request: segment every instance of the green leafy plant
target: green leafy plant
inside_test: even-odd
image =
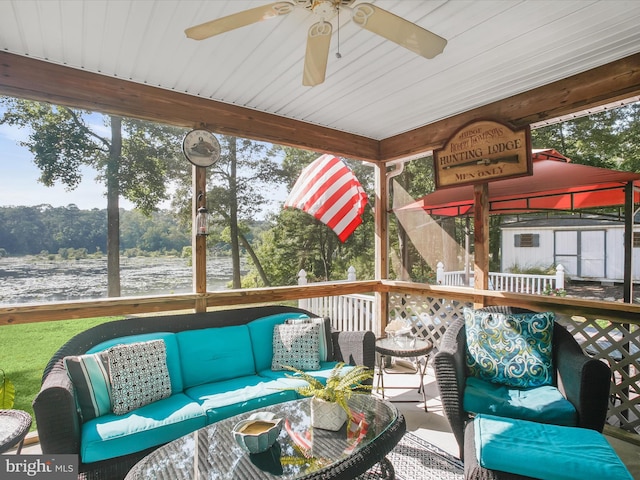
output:
[[[15,388],[12,382],[8,379],[6,377],[4,370],[0,369],[0,409],[11,409],[14,404],[15,392]]]
[[[553,288],[548,284],[544,289],[542,292],[543,295],[553,296],[564,297],[568,294],[567,293],[564,289]]]
[[[355,366],[343,372],[345,364],[341,362],[335,366],[324,384],[311,375],[305,372],[289,366],[282,366],[286,369],[296,373],[295,375],[287,374],[287,377],[297,379],[302,378],[308,385],[295,388],[295,391],[304,396],[308,396],[339,404],[350,417],[351,415],[347,402],[350,397],[354,394],[363,394],[371,391],[372,386],[362,383],[373,378],[373,371],[365,366]]]

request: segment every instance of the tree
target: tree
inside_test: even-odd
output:
[[[38,180],[48,187],[60,183],[71,189],[77,188],[82,178],[82,165],[89,165],[99,172],[98,179],[106,185],[107,205],[107,216],[108,296],[120,296],[119,253],[119,225],[120,221],[119,198],[123,196],[131,201],[143,212],[147,214],[154,210],[159,202],[168,198],[167,177],[185,163],[178,161],[183,129],[115,116],[104,116],[90,112],[66,107],[6,97],[0,97],[0,103],[6,110],[0,122],[31,129],[28,140],[21,142],[34,156],[33,161],[42,173]],[[110,130],[110,135],[105,135],[89,121],[100,118]]]
[[[219,140],[221,148],[221,158],[213,165],[207,168],[207,208],[211,214],[212,220],[227,231],[227,238],[230,243],[233,269],[232,288],[241,288],[241,266],[240,261],[241,245],[248,253],[257,271],[262,272],[262,280],[265,285],[269,285],[269,281],[263,271],[259,257],[253,250],[251,243],[245,234],[244,223],[251,223],[270,200],[268,193],[271,187],[281,181],[282,173],[280,166],[274,158],[276,152],[267,144],[250,140],[228,136],[221,136]],[[178,193],[181,208],[184,216],[191,219],[191,199],[192,195],[190,182],[184,177]]]
[[[553,148],[569,158],[576,163],[611,169],[619,169],[640,172],[640,102],[629,105],[596,113],[591,115],[544,127],[532,131],[532,143],[534,148]]]

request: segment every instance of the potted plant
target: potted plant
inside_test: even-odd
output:
[[[14,404],[15,392],[15,388],[12,382],[8,379],[6,377],[4,370],[0,369],[0,409],[11,409]]]
[[[295,388],[299,394],[311,397],[311,423],[313,427],[335,431],[339,430],[350,415],[350,411],[347,401],[354,394],[370,393],[372,387],[362,383],[373,378],[373,371],[364,366],[354,366],[343,371],[345,364],[341,362],[335,366],[324,384],[310,374],[292,367],[287,366],[283,368],[293,371],[295,375],[286,374],[290,378],[306,380],[307,385]]]

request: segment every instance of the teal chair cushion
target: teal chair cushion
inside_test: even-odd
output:
[[[478,415],[474,420],[474,426],[476,455],[479,465],[487,469],[548,480],[569,480],[602,479],[631,480],[632,476],[603,435],[594,430],[581,428],[552,425],[486,415]]]
[[[205,426],[207,417],[203,409],[192,399],[183,394],[176,394],[168,398],[157,401],[139,408],[124,415],[107,414],[89,421],[82,424],[81,442],[80,453],[82,462],[89,463],[129,454],[166,443]]]
[[[522,389],[500,385],[473,377],[467,377],[463,400],[463,407],[466,411],[478,414],[487,414],[546,423],[569,426],[576,426],[578,421],[576,409],[560,392],[555,386],[545,386],[528,389]]]
[[[183,331],[176,334],[180,355],[183,381],[185,389],[199,385],[226,380],[232,378],[255,374],[255,367],[249,331],[246,325]]]

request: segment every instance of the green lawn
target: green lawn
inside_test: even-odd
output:
[[[118,319],[123,317],[102,317],[87,319],[69,320],[13,325],[0,326],[0,369],[4,370],[7,378],[13,382],[16,392],[14,408],[26,411],[33,415],[32,402],[40,388],[42,374],[45,366],[56,350],[77,333],[99,324]],[[35,417],[31,430],[36,430]]]

